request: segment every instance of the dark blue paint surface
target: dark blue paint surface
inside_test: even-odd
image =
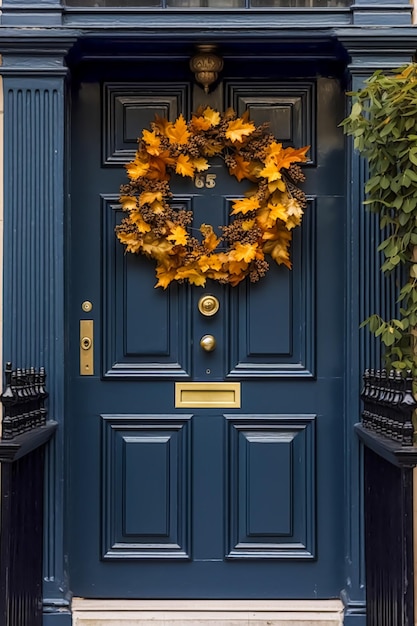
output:
[[[273,133],[291,142],[301,119],[308,119],[316,163],[306,167],[309,204],[304,225],[294,236],[292,272],[274,265],[260,284],[245,283],[235,290],[212,282],[203,289],[176,284],[165,291],[156,290],[152,261],[125,255],[112,230],[121,216],[117,206],[118,186],[126,179],[122,167],[102,155],[101,146],[123,146],[124,115],[136,116],[139,136],[151,109],[168,100],[168,115],[178,115],[178,94],[190,93],[187,83],[172,83],[172,87],[147,82],[141,96],[139,79],[117,88],[118,99],[103,104],[107,84],[83,83],[73,94],[71,227],[70,348],[68,357],[72,367],[68,421],[70,487],[68,508],[70,584],[73,594],[86,597],[167,598],[336,598],[343,585],[342,491],[343,471],[343,415],[344,231],[345,223],[343,139],[337,127],[343,100],[337,81],[330,79],[303,81],[311,97],[296,97],[297,105],[285,115],[275,115]],[[174,202],[193,210],[196,229],[202,223],[227,224],[233,198],[243,195],[247,187],[230,177],[220,160],[211,160],[211,173],[217,174],[215,189],[199,190],[188,180],[173,179]],[[242,410],[205,409],[185,411],[174,408],[174,383],[181,379],[197,381],[241,381]],[[286,87],[293,96],[298,83],[258,80],[254,102],[254,82],[240,80],[224,77],[225,100],[216,105],[225,109],[230,103],[226,94],[246,99],[249,110],[264,98],[269,107],[257,108],[257,115],[281,106]],[[80,378],[78,374],[78,319],[95,319],[95,376]],[[197,301],[204,292],[218,296],[221,311],[210,319],[198,313]],[[198,343],[205,332],[215,335],[218,348],[212,353],[204,353]],[[80,304],[87,299],[93,301],[93,312],[83,315]],[[189,116],[188,97],[182,97],[184,115]]]

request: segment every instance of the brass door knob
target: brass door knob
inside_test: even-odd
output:
[[[202,349],[208,352],[210,352],[214,350],[216,346],[216,341],[213,335],[204,335],[200,340],[200,345]]]
[[[216,314],[219,309],[220,305],[219,300],[215,296],[211,295],[204,295],[199,299],[198,304],[198,308],[201,314],[205,316],[212,316]]]

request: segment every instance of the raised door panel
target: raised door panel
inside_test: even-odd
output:
[[[102,143],[103,166],[119,166],[133,159],[137,148],[137,139],[141,129],[149,128],[156,114],[169,120],[174,121],[180,113],[187,115],[189,110],[189,84],[171,83],[135,83],[117,83],[111,84],[107,83],[103,85],[102,112],[103,126]]]
[[[102,428],[101,473],[101,532],[102,556],[103,560],[160,559],[190,559],[190,529],[191,415],[136,415],[101,415]]]
[[[302,228],[294,230],[291,253],[292,267],[291,271],[269,259],[270,268],[266,277],[258,283],[253,284],[247,281],[231,294],[232,302],[232,315],[230,319],[230,359],[228,371],[228,378],[297,377],[311,377],[315,376],[316,332],[315,299],[316,269],[316,200],[310,198],[303,220]]]
[[[308,165],[314,165],[316,152],[316,116],[315,109],[316,91],[314,82],[291,81],[267,82],[258,81],[250,84],[231,81],[226,81],[226,95],[228,106],[232,106],[240,116],[247,110],[251,118],[256,124],[268,124],[272,134],[285,145],[291,145],[295,147],[310,146]]]
[[[189,376],[190,366],[189,319],[190,309],[189,305],[190,293],[186,286],[180,289],[174,284],[170,290],[155,289],[155,272],[153,263],[141,256],[126,254],[114,234],[115,225],[124,217],[117,195],[103,195],[101,199],[102,205],[102,317],[103,321],[102,354],[102,375],[107,378],[133,377],[138,378],[183,378]],[[183,199],[181,203],[182,208],[187,205],[187,200]]]
[[[227,416],[227,447],[229,459],[228,498],[228,559],[311,559],[315,558],[316,524],[315,514],[316,502],[315,415],[248,415],[232,416]]]

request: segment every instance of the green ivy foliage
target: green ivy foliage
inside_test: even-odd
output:
[[[379,247],[385,258],[381,270],[385,275],[400,267],[405,280],[399,292],[400,319],[383,320],[379,315],[373,315],[363,322],[375,336],[380,338],[385,347],[385,355],[388,366],[400,370],[411,369],[417,376],[417,356],[414,346],[417,332],[417,63],[412,63],[388,74],[378,70],[367,80],[363,89],[352,93],[353,103],[350,114],[342,123],[345,133],[354,137],[354,147],[368,160],[369,176],[365,189],[367,196],[365,203],[371,211],[379,214],[380,226],[388,235]]]

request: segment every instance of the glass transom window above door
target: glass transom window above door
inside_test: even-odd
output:
[[[298,7],[302,8],[329,7],[345,7],[351,4],[351,0],[66,0],[65,5],[75,7],[88,7],[103,8],[107,7],[156,8],[186,8],[219,9],[236,9],[267,8],[291,8]]]

